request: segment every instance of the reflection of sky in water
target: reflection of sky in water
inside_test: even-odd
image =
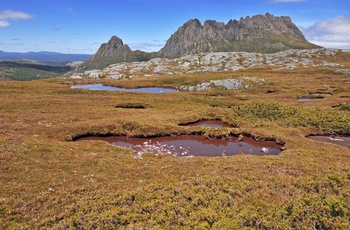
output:
[[[114,145],[122,147],[130,148],[137,152],[151,152],[157,154],[170,154],[176,156],[229,156],[242,153],[244,154],[263,155],[276,155],[281,152],[279,149],[271,147],[265,147],[269,150],[268,154],[262,153],[261,147],[256,147],[251,144],[246,143],[242,141],[239,142],[216,139],[213,141],[208,139],[202,140],[195,140],[181,139],[170,141],[164,141],[158,142],[157,138],[153,138],[150,142],[143,140],[143,143],[135,139],[141,139],[139,138],[129,138],[122,141],[111,142]]]
[[[350,148],[350,137],[344,137],[338,136],[334,137],[326,136],[309,136],[308,138],[316,141],[327,142],[335,144],[344,146]]]
[[[197,126],[204,127],[218,128],[222,128],[224,126],[217,124],[208,124],[204,123]]]
[[[302,97],[297,99],[299,100],[297,101],[310,101],[319,100],[323,98],[321,97]]]
[[[158,93],[177,92],[179,92],[180,91],[172,89],[164,88],[154,88],[156,87],[150,88],[137,88],[131,89],[108,86],[105,86],[101,84],[92,84],[90,85],[81,85],[71,86],[71,88],[76,89],[98,90],[120,91],[135,92],[139,92]]]

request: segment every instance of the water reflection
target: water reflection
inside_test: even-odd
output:
[[[196,135],[183,135],[179,136],[171,136],[148,138],[140,138],[121,136],[97,137],[86,137],[78,139],[80,140],[103,140],[117,146],[129,148],[141,154],[147,152],[161,155],[164,154],[169,154],[175,156],[185,156],[183,157],[202,156],[214,157],[219,156],[231,156],[237,154],[270,155],[277,155],[281,152],[280,147],[282,147],[274,142],[261,141],[257,141],[251,138],[243,137],[239,142],[237,137],[230,137],[230,139],[218,139],[214,138],[210,139],[208,137]],[[267,153],[262,151],[263,148],[267,149]]]
[[[102,84],[91,84],[89,85],[79,85],[71,86],[72,89],[78,89],[97,90],[101,90],[118,91],[137,92],[157,93],[179,92],[179,90],[172,89],[166,88],[158,88],[154,87],[146,88],[132,88],[130,89],[126,88],[122,88],[110,86],[106,86]]]
[[[301,96],[303,97],[298,97],[298,101],[308,101],[319,100],[325,98],[322,96]]]
[[[350,148],[350,137],[332,136],[309,136],[306,138],[310,139],[323,142],[327,142],[336,144],[344,146]]]

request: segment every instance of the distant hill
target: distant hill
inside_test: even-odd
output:
[[[6,52],[0,51],[0,61],[9,61],[30,60],[35,61],[39,63],[48,65],[57,66],[64,66],[71,62],[76,61],[85,61],[89,59],[92,55],[88,54],[66,54],[55,52],[49,52],[45,51],[39,52],[28,52],[24,53],[16,52]]]
[[[131,50],[127,44],[123,44],[122,40],[116,36],[113,36],[108,43],[102,44],[97,53],[93,56],[81,66],[81,70],[96,69],[101,69],[111,64],[122,62],[140,61],[144,61],[159,57],[170,58],[175,58],[191,54],[197,54],[203,52],[217,52],[242,51],[247,52],[270,53],[292,49],[312,49],[321,47],[307,41],[301,32],[288,16],[277,17],[268,13],[264,15],[258,15],[251,17],[242,18],[239,20],[230,20],[227,24],[210,20],[205,21],[203,25],[198,19],[193,19],[188,21],[175,32],[167,41],[164,47],[158,52],[148,53],[137,50],[137,51]]]
[[[55,66],[39,64],[32,61],[0,61],[0,80],[17,80],[22,81],[33,80],[56,77],[61,76],[66,73],[74,69],[73,67],[69,66]]]

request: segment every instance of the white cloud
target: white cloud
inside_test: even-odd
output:
[[[2,28],[10,26],[10,22],[9,24],[8,20],[13,20],[15,21],[18,20],[24,20],[33,18],[33,16],[29,14],[23,12],[17,11],[7,10],[3,10],[5,11],[0,11],[0,28]]]
[[[338,16],[334,18],[327,20],[318,22],[308,28],[303,30],[303,32],[307,40],[318,45],[329,48],[346,48],[346,49],[350,48],[350,15],[346,16]]]
[[[269,3],[279,3],[294,2],[301,2],[306,0],[269,0]]]
[[[29,19],[33,18],[33,16],[29,14],[23,12],[17,11],[7,10],[3,10],[5,11],[0,11],[0,19],[15,20],[25,19]]]
[[[10,23],[4,20],[0,20],[0,28],[2,28],[6,27],[10,25]]]

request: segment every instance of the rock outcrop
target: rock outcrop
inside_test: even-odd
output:
[[[158,52],[149,53],[141,51],[132,51],[128,45],[124,44],[120,38],[113,36],[108,43],[102,44],[97,53],[81,66],[81,70],[101,69],[106,67],[111,64],[123,62],[142,61],[147,61],[153,58],[178,58],[186,55],[197,54],[205,52],[235,52],[239,51],[246,52],[271,53],[292,49],[311,49],[320,47],[308,42],[300,31],[291,20],[288,16],[276,17],[268,13],[264,15],[258,15],[251,17],[241,18],[239,21],[235,20],[230,20],[227,24],[210,20],[205,21],[203,25],[198,19],[193,19],[188,21],[175,32],[168,40],[163,48]]]
[[[198,19],[190,20],[178,29],[169,39],[166,44],[159,52],[160,57],[173,58],[203,52],[216,52],[237,51],[271,53],[291,49],[301,49],[320,48],[308,42],[300,31],[295,25],[290,18],[285,16],[276,17],[268,13],[264,15],[258,15],[251,17],[241,18],[239,21],[235,20],[231,20],[226,24],[212,20],[208,20],[202,25]]]
[[[214,52],[188,55],[178,58],[171,59],[165,58],[155,58],[149,61],[137,62],[129,62],[117,63],[110,65],[102,70],[98,69],[80,72],[79,76],[90,78],[123,79],[127,78],[142,77],[176,76],[184,74],[226,72],[232,72],[240,70],[255,68],[272,68],[277,70],[282,69],[289,69],[317,67],[330,68],[341,67],[340,63],[321,61],[314,62],[315,59],[321,59],[324,57],[334,56],[338,53],[348,52],[346,50],[328,49],[305,49],[303,50],[290,50],[269,54],[242,52]],[[349,70],[339,70],[337,72],[343,74],[347,74]],[[209,84],[213,83],[222,84],[215,82],[209,82]]]

